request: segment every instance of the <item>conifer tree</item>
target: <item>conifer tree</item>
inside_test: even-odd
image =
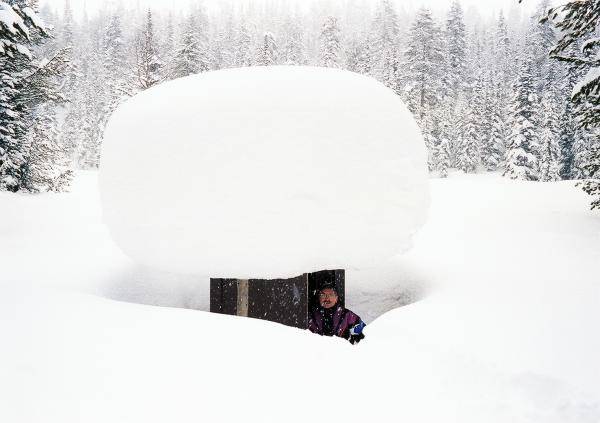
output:
[[[422,121],[427,110],[435,109],[441,98],[441,85],[444,60],[440,30],[435,23],[428,9],[422,8],[417,14],[408,34],[408,47],[405,53],[406,74],[408,105],[409,109],[414,113],[418,121]]]
[[[536,109],[538,101],[533,73],[533,61],[531,57],[527,57],[520,69],[518,79],[514,86],[514,96],[512,102],[512,116],[513,128],[508,140],[505,161],[504,176],[514,179],[534,181],[539,179],[539,139],[538,130],[539,126],[536,120]]]
[[[257,51],[256,60],[257,65],[267,66],[276,64],[278,56],[277,45],[275,39],[275,37],[272,32],[266,31],[263,36],[260,44]]]
[[[600,144],[596,138],[590,149],[588,161],[586,165],[587,174],[589,179],[585,181],[582,185],[583,190],[588,194],[594,198],[591,204],[591,209],[600,209]]]
[[[131,76],[128,71],[127,54],[125,40],[123,32],[121,11],[117,10],[111,15],[103,37],[101,42],[102,50],[102,70],[101,77],[103,80],[103,85],[97,84],[101,97],[100,112],[98,116],[97,132],[94,136],[100,143],[103,136],[105,127],[111,115],[121,102],[126,98],[132,94],[132,87]],[[99,161],[92,163],[92,167],[99,167]]]
[[[78,52],[75,51],[75,23],[71,7],[70,0],[65,0],[65,5],[62,23],[62,29],[60,35],[60,47],[68,49],[69,56],[65,58],[71,63],[71,67],[65,78],[65,85],[62,90],[69,99],[72,94],[75,83],[77,66],[75,57]]]
[[[591,155],[596,137],[589,133],[589,132],[577,127],[577,121],[575,124],[575,137],[572,146],[572,150],[573,158],[571,179],[585,179],[591,176],[589,172],[588,163],[593,159]]]
[[[577,140],[582,137],[582,132],[577,122],[577,118],[581,105],[577,104],[571,100],[571,94],[575,86],[582,75],[582,71],[579,65],[572,63],[565,63],[564,72],[559,81],[553,81],[554,87],[549,87],[549,89],[554,89],[558,96],[558,101],[561,105],[560,110],[560,123],[558,136],[561,153],[560,158],[560,172],[561,178],[566,180],[577,179],[581,174],[575,162]],[[571,46],[568,50],[576,50],[576,46]]]
[[[484,160],[484,164],[489,171],[497,170],[501,166],[505,152],[505,143],[507,136],[505,122],[505,117],[500,95],[498,93],[499,89],[497,85],[492,90],[491,94],[488,98],[486,111],[489,119],[489,134],[487,142],[482,153]]]
[[[497,24],[495,38],[495,61],[494,66],[496,86],[498,98],[498,105],[502,111],[504,125],[507,124],[510,105],[512,85],[514,78],[512,61],[514,61],[514,56],[512,53],[512,47],[505,19],[501,9]]]
[[[206,38],[206,19],[202,9],[194,8],[189,13],[182,29],[181,36],[174,60],[175,64],[175,68],[174,77],[181,77],[203,72],[210,70],[211,62],[209,51]]]
[[[169,12],[164,23],[164,30],[159,33],[158,48],[160,54],[159,55],[162,59],[163,65],[162,63],[163,70],[162,72],[164,81],[174,78],[176,71],[176,54],[177,38],[176,38],[172,11]]]
[[[320,65],[324,67],[330,67],[335,68],[340,67],[342,62],[341,53],[341,48],[340,31],[336,18],[332,16],[328,16],[323,23],[320,34]]]
[[[351,71],[362,74],[369,75],[371,72],[371,65],[372,61],[370,43],[371,39],[367,36],[363,36],[361,37],[354,37],[348,42],[345,55],[346,59],[345,68]]]
[[[446,23],[445,37],[447,41],[447,53],[446,51],[448,65],[445,77],[448,95],[454,102],[463,91],[467,80],[466,73],[467,72],[466,65],[467,62],[466,51],[465,26],[463,20],[463,12],[459,2],[454,0],[450,9]]]
[[[458,112],[461,119],[459,123],[460,127],[457,141],[455,163],[456,168],[466,173],[474,173],[477,169],[480,163],[480,144],[479,139],[477,115],[473,109],[463,98],[459,98]]]
[[[488,84],[486,83],[483,69],[478,69],[476,73],[474,87],[472,91],[472,96],[470,101],[470,105],[472,112],[472,124],[474,131],[474,143],[473,152],[476,157],[472,160],[476,167],[480,164],[484,165],[489,170],[493,170],[493,161],[488,162],[486,153],[490,150],[491,126],[490,118],[491,118],[488,102],[489,101]]]
[[[550,0],[542,0],[538,6],[538,11],[531,17],[532,33],[531,41],[532,43],[531,47],[534,63],[534,69],[533,76],[536,82],[536,86],[538,97],[542,98],[545,90],[549,89],[549,85],[555,84],[555,62],[550,59],[549,52],[556,42],[556,37],[554,29],[551,24],[547,21],[540,22],[541,17],[545,15],[550,5]]]
[[[398,68],[397,62],[400,54],[399,49],[399,29],[398,16],[394,7],[390,0],[381,0],[377,6],[375,16],[372,25],[371,34],[369,42],[370,46],[371,67],[372,75],[386,84],[387,86],[396,84],[396,81],[391,81],[391,77],[388,66],[391,64]],[[396,59],[396,64],[394,64],[394,59]]]
[[[440,177],[444,178],[448,176],[448,171],[452,163],[451,145],[447,135],[451,132],[449,128],[450,125],[448,120],[442,116],[439,116],[437,120],[434,124],[434,128],[432,131],[432,136],[434,140],[433,153],[433,163],[435,164],[434,169],[438,172]]]
[[[152,12],[148,9],[145,17],[145,21],[141,30],[136,35],[134,47],[135,59],[135,69],[136,85],[140,90],[144,90],[153,86],[160,82],[163,78],[162,70],[164,65],[158,55],[158,48],[156,40]]]
[[[27,141],[27,153],[23,173],[23,188],[31,192],[41,192],[48,191],[59,192],[67,190],[73,177],[71,158],[70,152],[65,145],[61,143],[58,134],[58,127],[56,114],[57,109],[47,102],[41,104],[34,112]]]
[[[252,51],[252,36],[245,20],[242,18],[237,34],[235,42],[236,44],[235,50],[234,61],[235,66],[239,67],[243,67],[252,66],[254,62]]]
[[[561,38],[550,52],[551,57],[570,64],[587,68],[587,73],[574,87],[572,93],[572,99],[578,107],[577,126],[588,143],[586,161],[582,166],[588,179],[582,186],[585,192],[593,196],[592,208],[600,208],[600,63],[598,59],[598,50],[600,50],[600,39],[597,35],[600,23],[600,0],[590,0],[578,1],[572,0],[560,6],[549,9],[546,19],[552,21],[561,34]],[[578,51],[572,48],[579,43],[582,48]]]
[[[557,126],[559,122],[559,113],[556,95],[554,89],[549,89],[544,93],[541,104],[542,112],[540,142],[539,155],[540,153],[540,181],[555,181],[560,179],[560,148],[558,136],[559,132]]]
[[[78,82],[81,74],[82,60],[85,53],[81,45],[78,44],[76,38],[76,31],[78,34],[78,28],[73,17],[70,0],[65,0],[63,19],[57,26],[60,30],[59,32],[58,43],[44,43],[45,50],[44,54],[50,54],[60,48],[67,54],[65,57],[68,61],[69,65],[64,72],[62,91],[67,102],[61,106],[64,110],[57,114],[64,114],[65,117],[59,132],[59,142],[63,144],[69,156],[74,159],[80,140],[79,133],[82,125],[80,105],[75,104],[80,86]]]
[[[211,52],[211,56],[212,62],[211,69],[215,70],[229,68],[234,65],[235,47],[235,39],[233,17],[232,11],[229,8],[221,25],[215,26],[215,31],[212,36],[208,45]]]
[[[288,65],[303,65],[307,63],[307,59],[305,53],[304,42],[302,30],[298,22],[298,18],[294,17],[290,17],[286,21],[284,28],[285,37],[283,47],[281,51],[281,63]]]
[[[33,86],[22,79],[30,73],[33,56],[30,49],[33,37],[43,37],[48,35],[45,25],[32,6],[36,6],[33,2],[24,0],[18,2],[12,1],[0,3],[0,12],[3,16],[0,20],[0,89],[0,190],[6,190],[14,192],[24,189],[23,182],[25,178],[24,169],[27,158],[27,139],[28,125],[27,119],[28,113],[28,102],[25,97],[32,94],[36,94],[34,90],[28,93],[25,91]]]
[[[403,78],[403,71],[400,60],[401,55],[398,48],[394,50],[384,50],[382,60],[381,80],[386,86],[393,90],[396,94],[401,95],[402,93],[402,86],[401,81]]]

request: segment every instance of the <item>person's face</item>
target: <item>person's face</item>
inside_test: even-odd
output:
[[[337,302],[338,298],[337,294],[334,290],[330,288],[326,288],[326,289],[321,290],[319,294],[319,300],[321,307],[328,309],[334,306]]]

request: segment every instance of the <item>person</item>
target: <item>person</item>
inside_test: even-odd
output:
[[[311,317],[308,328],[312,332],[320,335],[331,336],[335,335],[349,340],[351,344],[357,343],[364,338],[363,329],[366,326],[359,316],[339,304],[338,294],[334,285],[328,284],[321,287],[318,293],[319,306],[315,308]]]

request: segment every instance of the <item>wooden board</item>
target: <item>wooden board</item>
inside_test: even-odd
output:
[[[293,278],[268,280],[262,279],[239,280],[233,279],[211,278],[210,283],[210,312],[250,317],[272,321],[286,325],[301,328],[307,328],[309,317],[312,313],[313,308],[319,304],[316,295],[323,284],[330,283],[335,284],[338,293],[340,304],[344,305],[344,270],[326,270],[312,273],[307,273]]]
[[[249,310],[248,317],[252,317],[276,322],[295,327],[306,328],[308,324],[308,287],[306,274],[294,278],[269,280],[253,279],[249,281]]]

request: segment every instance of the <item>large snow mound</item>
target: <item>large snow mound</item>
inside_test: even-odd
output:
[[[282,277],[325,268],[363,268],[378,265],[410,247],[411,237],[425,221],[429,198],[425,149],[422,136],[410,112],[393,92],[372,78],[340,70],[305,67],[257,67],[216,71],[175,80],[140,93],[119,107],[108,123],[103,144],[100,181],[104,218],[116,243],[136,262],[169,271],[228,277]]]

